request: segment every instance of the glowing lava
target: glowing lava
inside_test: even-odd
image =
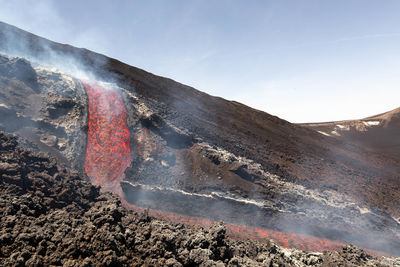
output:
[[[124,172],[131,162],[130,145],[130,134],[127,125],[127,112],[122,97],[116,92],[94,84],[83,83],[89,99],[89,107],[87,141],[87,148],[84,166],[86,172],[92,183],[101,186],[102,190],[114,192],[119,195],[124,206],[139,212],[146,209],[128,203],[125,199],[120,184],[125,177]],[[283,233],[271,230],[241,225],[227,223],[227,232],[232,238],[243,239],[256,239],[262,241],[272,239],[281,246],[289,248],[295,248],[310,251],[339,250],[343,244],[339,242],[302,235]],[[147,209],[152,216],[190,225],[196,225],[207,226],[211,225],[213,221],[206,219],[171,213],[163,211]]]
[[[129,166],[131,161],[130,148],[130,136],[126,121],[127,117],[127,112],[122,97],[116,92],[94,84],[84,83],[85,88],[89,99],[89,106],[87,139],[87,148],[84,166],[86,173],[94,185],[101,185],[103,189],[114,191],[119,189],[120,183],[124,178],[124,171]]]

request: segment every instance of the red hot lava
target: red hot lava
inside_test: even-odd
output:
[[[142,211],[146,209],[131,204],[126,201],[119,183],[124,179],[124,172],[131,162],[130,147],[130,134],[127,125],[127,112],[122,97],[116,92],[94,84],[87,83],[83,83],[89,99],[89,107],[87,141],[87,148],[84,166],[86,172],[93,184],[101,186],[103,190],[114,192],[121,197],[122,203],[128,208],[138,211]],[[234,238],[245,239],[249,238],[263,241],[271,239],[283,247],[300,249],[310,251],[337,250],[344,244],[339,242],[302,235],[283,233],[271,230],[227,223],[227,231],[230,236]],[[182,215],[156,210],[149,210],[149,214],[155,217],[167,219],[171,221],[192,225],[208,226],[212,224],[212,220]]]
[[[127,119],[127,112],[122,97],[116,92],[94,84],[84,83],[85,88],[89,99],[89,105],[87,141],[87,147],[84,167],[87,174],[93,184],[97,185],[101,185],[103,189],[114,191],[120,187],[120,183],[124,178],[124,172],[131,162],[130,147],[130,136],[126,121]]]

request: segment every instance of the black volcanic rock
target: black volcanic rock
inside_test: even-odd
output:
[[[312,235],[396,254],[400,252],[400,206],[399,159],[377,151],[372,151],[363,145],[323,135],[312,129],[291,123],[233,101],[211,96],[166,78],[160,77],[91,51],[53,42],[0,22],[0,50],[8,55],[16,55],[28,58],[32,63],[20,58],[0,57],[0,125],[0,129],[26,138],[25,146],[52,156],[69,169],[85,177],[83,165],[86,147],[87,115],[87,96],[81,82],[67,71],[77,68],[98,82],[108,82],[107,86],[121,93],[128,112],[127,122],[130,133],[132,163],[125,173],[126,187],[125,193],[142,184],[151,197],[158,188],[164,188],[162,201],[153,196],[152,207],[169,212],[177,210],[207,218],[262,227],[283,232]],[[67,188],[60,196],[60,201],[68,202],[73,194]],[[175,206],[174,199],[182,200],[182,194],[190,200],[179,207]],[[10,173],[17,172],[16,165],[3,165]],[[398,128],[394,127],[391,133],[392,140],[398,136]],[[46,67],[50,65],[65,70],[68,74]],[[133,202],[142,200],[134,195],[126,198]],[[200,203],[195,200],[204,197],[208,200]],[[18,179],[8,178],[16,183],[21,183]],[[221,212],[208,207],[220,207]],[[204,256],[209,252],[197,251]],[[222,206],[214,205],[216,200]]]
[[[16,137],[8,137],[0,131],[0,266],[7,266],[187,266],[287,266],[291,265],[302,266],[332,266],[329,264],[343,264],[348,266],[387,266],[400,263],[399,260],[385,258],[377,259],[354,247],[345,247],[342,252],[316,253],[306,253],[294,250],[283,249],[271,243],[263,244],[252,241],[234,241],[226,237],[225,225],[216,223],[209,228],[192,228],[170,223],[126,210],[114,195],[99,193],[99,188],[91,185],[76,175],[57,165],[54,159],[34,154],[19,147]]]
[[[87,99],[84,91],[74,79],[69,79],[61,72],[52,72],[45,69],[35,69],[28,60],[20,58],[12,58],[0,55],[0,129],[23,136],[41,151],[49,153],[56,157],[61,162],[76,169],[81,168],[83,160],[82,156],[86,144],[86,136],[83,129],[88,126],[86,120]],[[76,83],[78,86],[70,86]]]
[[[7,59],[3,57],[4,58],[0,58],[0,73],[4,76],[11,79],[15,79],[23,82],[34,87],[38,86],[37,85],[37,76],[35,71],[32,67],[30,63],[26,60],[22,58],[15,58],[11,60],[7,60]]]
[[[167,122],[185,131],[188,135],[176,135],[177,131],[170,131],[168,127],[161,135],[173,138],[190,136],[183,144],[191,143],[194,138],[222,148],[236,155],[250,159],[262,165],[264,170],[277,175],[286,181],[297,183],[313,189],[332,188],[355,197],[357,201],[363,202],[371,207],[388,211],[396,218],[400,216],[400,197],[398,179],[399,161],[377,151],[371,151],[362,146],[322,135],[311,129],[290,123],[277,117],[251,108],[239,103],[208,95],[193,88],[163,77],[157,76],[119,61],[87,50],[53,42],[21,30],[5,23],[0,23],[0,50],[13,52],[22,56],[27,55],[43,62],[52,62],[54,55],[74,60],[87,70],[104,80],[112,80],[135,95],[157,115],[159,121]],[[18,40],[21,45],[10,48],[10,41]]]

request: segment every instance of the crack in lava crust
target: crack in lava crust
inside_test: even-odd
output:
[[[87,147],[84,165],[85,170],[92,183],[101,186],[103,190],[112,191],[120,191],[120,183],[124,178],[125,169],[129,166],[131,161],[130,148],[130,135],[127,126],[127,112],[122,97],[116,92],[94,84],[83,83],[89,100],[89,106],[87,140]]]

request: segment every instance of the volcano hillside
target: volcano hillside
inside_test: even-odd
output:
[[[131,204],[172,213],[257,227],[289,233],[304,234],[346,243],[351,242],[370,249],[395,254],[400,252],[400,184],[399,173],[400,163],[398,138],[398,110],[359,121],[359,125],[369,131],[352,131],[359,126],[349,126],[349,131],[334,130],[336,123],[297,125],[239,103],[212,96],[167,78],[157,76],[119,61],[87,50],[53,42],[0,22],[0,66],[0,129],[27,138],[26,146],[47,153],[87,178],[84,165],[87,146],[88,95],[81,80],[69,71],[68,64],[74,62],[94,82],[121,95],[127,111],[126,121],[130,139],[129,167],[125,171],[121,187],[125,199]]]
[[[334,137],[347,143],[353,143],[373,153],[379,153],[396,158],[400,158],[400,141],[398,137],[400,130],[400,108],[398,108],[385,113],[359,120],[354,120],[320,123],[313,123],[303,124],[303,126],[319,131],[321,134]]]

